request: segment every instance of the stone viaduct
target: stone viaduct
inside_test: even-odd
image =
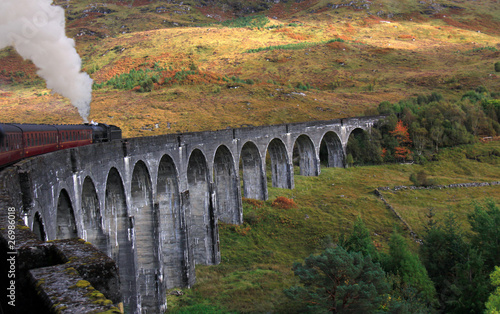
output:
[[[170,288],[193,286],[195,279],[195,264],[216,264],[220,262],[218,220],[239,225],[243,220],[241,197],[267,200],[266,168],[271,174],[273,187],[294,189],[293,163],[298,161],[301,175],[316,176],[320,174],[320,150],[327,153],[327,162],[329,167],[344,167],[346,145],[351,133],[357,129],[369,130],[382,116],[343,119],[192,133],[172,134],[152,137],[134,138],[64,150],[32,158],[16,165],[20,180],[22,205],[18,210],[25,222],[41,240],[66,239],[80,237],[90,242],[118,263],[124,307],[127,312],[155,313],[166,309],[165,291]]]

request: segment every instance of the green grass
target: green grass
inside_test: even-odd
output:
[[[255,53],[263,51],[285,50],[299,50],[314,46],[335,42],[345,42],[344,40],[340,39],[331,39],[331,40],[320,42],[309,42],[295,43],[283,45],[276,45],[246,50],[245,53]]]
[[[210,25],[220,25],[225,27],[234,28],[243,28],[247,27],[254,28],[263,28],[269,21],[267,17],[263,15],[257,15],[255,16],[246,16],[220,22],[209,24]]]
[[[467,145],[450,149],[443,149],[439,155],[439,160],[422,165],[396,164],[347,168],[322,168],[320,177],[295,176],[295,189],[291,190],[268,187],[270,198],[259,207],[259,202],[245,201],[243,205],[245,223],[241,226],[220,224],[221,264],[216,266],[196,266],[197,284],[182,297],[168,296],[168,306],[170,311],[189,309],[196,304],[218,310],[232,312],[290,312],[289,303],[282,291],[297,282],[291,269],[293,262],[302,260],[310,254],[317,254],[337,241],[341,233],[349,233],[356,218],[361,216],[371,233],[373,240],[380,250],[387,251],[389,238],[394,226],[403,226],[374,194],[374,188],[383,186],[411,185],[409,175],[423,169],[440,183],[454,183],[498,180],[500,176],[500,156],[494,156],[500,146],[499,141],[486,144]],[[472,202],[492,198],[500,202],[500,186],[480,188],[387,192],[383,193],[386,198],[417,232],[422,232],[427,219],[425,215],[430,207],[435,207],[437,213],[435,219],[439,219],[445,210],[453,210],[463,225],[467,227],[466,214],[473,209]],[[297,206],[291,209],[274,208],[271,202],[279,196],[293,198]]]

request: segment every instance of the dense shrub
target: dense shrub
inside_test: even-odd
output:
[[[416,174],[414,173],[411,174],[409,180],[416,186],[430,186],[434,184],[434,183],[432,180],[428,179],[427,174],[423,169]]]
[[[272,206],[277,208],[286,209],[290,209],[297,206],[293,199],[290,199],[282,196],[278,196],[272,203]]]
[[[500,61],[499,61],[495,63],[494,67],[496,72],[500,72]]]
[[[242,200],[242,202],[253,206],[255,208],[261,208],[263,204],[263,201],[254,199],[247,198],[243,197]]]

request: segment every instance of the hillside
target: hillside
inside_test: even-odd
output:
[[[359,1],[248,2],[231,0],[219,2],[199,1],[107,1],[98,3],[86,1],[56,1],[66,9],[67,35],[76,39],[76,47],[83,60],[83,68],[95,81],[90,119],[123,127],[125,136],[144,136],[157,134],[345,117],[370,113],[383,100],[394,102],[415,95],[436,91],[451,99],[459,97],[466,91],[482,85],[491,91],[498,91],[499,74],[493,69],[500,56],[500,7],[497,1]],[[43,123],[80,123],[80,118],[68,100],[47,90],[30,61],[23,61],[12,48],[0,50],[0,94],[1,120]],[[142,71],[154,79],[151,83],[137,78],[125,88],[106,83],[118,74],[131,81],[131,71]],[[138,92],[142,84],[150,91]]]
[[[410,239],[407,229],[373,192],[380,186],[410,186],[409,176],[413,173],[424,170],[431,174],[431,178],[438,184],[499,181],[500,175],[500,141],[485,144],[465,145],[450,149],[444,149],[439,155],[439,161],[420,165],[399,164],[346,168],[322,168],[320,177],[295,176],[296,187],[293,191],[269,187],[269,200],[265,202],[244,201],[245,223],[241,226],[220,224],[220,235],[222,264],[215,266],[197,266],[197,284],[190,290],[184,288],[182,297],[174,293],[168,296],[169,310],[175,313],[214,313],[237,312],[264,313],[296,313],[292,304],[282,291],[298,282],[292,271],[292,263],[301,261],[310,254],[317,254],[338,242],[342,234],[351,234],[353,224],[357,217],[361,217],[369,230],[371,239],[380,252],[387,252],[391,231],[398,228]],[[482,187],[389,192],[383,192],[384,196],[421,239],[428,222],[429,209],[433,209],[435,222],[442,222],[448,213],[455,213],[459,222],[459,227],[465,232],[471,231],[466,215],[471,212],[475,203],[483,203],[488,199],[500,204],[500,185]],[[273,201],[280,196],[294,199],[296,206],[288,209],[273,205]],[[466,156],[469,151],[478,151],[477,161]],[[418,245],[412,241],[413,251],[418,251]]]

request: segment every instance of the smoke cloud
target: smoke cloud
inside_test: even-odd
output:
[[[90,112],[90,107],[92,88],[92,80],[87,73],[81,72],[81,60],[75,48],[75,41],[65,36],[65,23],[64,10],[60,7],[51,5],[52,0],[0,0],[0,50],[11,45],[25,59],[30,59],[38,68],[37,74],[45,80],[48,88],[70,99],[72,103],[78,110],[84,122],[88,122],[87,118]]]

